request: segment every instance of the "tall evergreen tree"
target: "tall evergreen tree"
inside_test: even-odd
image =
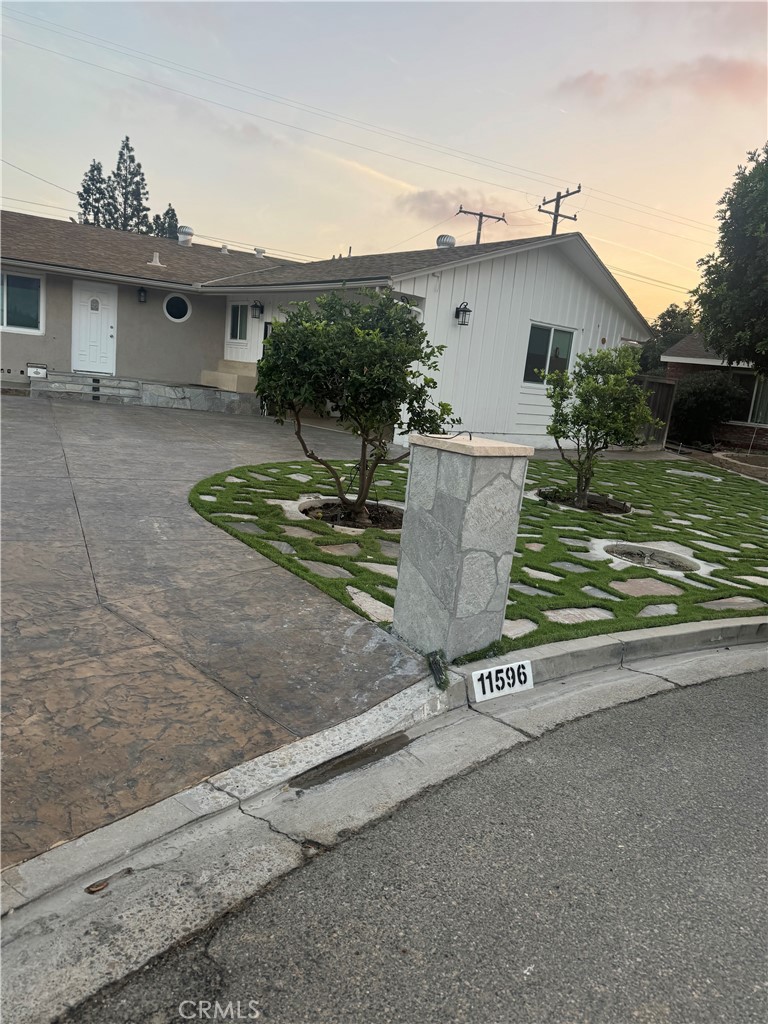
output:
[[[136,159],[128,135],[121,144],[115,170],[107,180],[107,188],[109,196],[109,215],[106,226],[119,230],[150,233],[151,227],[148,215],[149,211],[147,186],[141,164]]]
[[[107,220],[110,216],[110,199],[107,181],[104,176],[102,164],[94,159],[84,176],[78,195],[80,213],[83,223],[105,226]]]
[[[152,220],[151,233],[156,236],[176,240],[178,239],[178,228],[179,224],[176,212],[170,203],[162,216],[155,214]]]

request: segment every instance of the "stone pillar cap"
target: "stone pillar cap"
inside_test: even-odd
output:
[[[412,446],[418,445],[476,457],[531,457],[535,451],[532,447],[476,436],[469,437],[466,433],[455,437],[448,435],[432,435],[410,434],[408,443]]]

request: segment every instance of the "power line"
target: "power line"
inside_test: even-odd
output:
[[[6,35],[4,38],[41,51],[48,53],[149,86],[183,96],[291,130],[297,131],[391,159],[430,169],[438,172],[526,195],[525,190],[493,181],[476,177],[387,152],[278,120],[205,97],[200,96],[115,69],[106,67],[56,50]]]
[[[3,201],[20,203],[44,207],[52,209],[63,210],[70,213],[76,213],[79,211],[50,204],[33,201],[12,197],[2,196]]]
[[[679,285],[641,275],[606,264],[606,267],[618,276],[626,277],[644,284],[649,284],[654,286],[670,288],[674,290],[687,294],[692,290]]]
[[[3,163],[27,175],[61,190],[73,195],[77,195],[77,193],[72,190],[65,188],[20,167],[1,157]]]
[[[104,44],[114,52],[148,62],[167,69],[180,71],[193,77],[249,94],[317,116],[344,124],[446,155],[454,154],[475,164],[513,172],[522,177],[539,182],[558,181],[552,175],[505,163],[501,161],[478,158],[475,154],[438,144],[392,129],[387,129],[347,116],[238,83],[230,79],[139,50],[121,45],[78,29],[73,30],[59,24],[24,11],[23,18],[31,18],[48,26],[47,31],[91,45]],[[678,224],[684,222],[714,232],[714,226],[680,215],[668,215],[637,201],[595,188],[590,188],[591,193],[614,197],[597,200],[628,208],[640,207],[651,212],[653,216]],[[31,27],[37,27],[19,18],[18,13],[5,15]]]
[[[382,252],[387,252],[420,236],[442,226],[455,218],[456,214],[454,214],[447,218],[410,236],[391,245],[382,250]]]

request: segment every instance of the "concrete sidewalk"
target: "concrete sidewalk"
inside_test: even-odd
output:
[[[3,538],[3,688],[4,744],[3,865],[16,864],[185,789],[215,773],[356,716],[424,676],[424,662],[389,635],[220,530],[213,530],[187,504],[187,492],[200,478],[235,466],[302,457],[292,430],[265,419],[155,409],[4,397],[2,404]],[[357,443],[342,431],[308,428],[308,436],[333,458],[350,457]]]

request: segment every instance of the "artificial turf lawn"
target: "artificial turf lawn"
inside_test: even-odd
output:
[[[536,629],[519,638],[504,638],[483,653],[500,653],[548,642],[638,628],[762,613],[764,609],[704,609],[701,603],[739,595],[768,602],[768,586],[738,578],[751,575],[768,581],[768,527],[764,484],[681,458],[673,461],[601,461],[592,489],[630,502],[635,510],[631,515],[609,516],[566,509],[529,498],[523,500],[511,583],[524,583],[537,591],[526,595],[511,588],[506,619],[533,621]],[[397,566],[397,556],[383,553],[380,543],[398,541],[399,533],[371,528],[353,535],[321,521],[288,519],[280,505],[269,501],[294,501],[311,494],[333,497],[335,490],[322,468],[308,461],[239,467],[205,479],[191,489],[189,503],[206,519],[358,612],[346,588],[351,586],[392,607],[396,580],[370,568],[366,561]],[[611,569],[609,560],[595,561],[580,557],[587,549],[577,543],[591,538],[645,544],[671,540],[692,550],[692,558],[719,565],[710,576],[690,573],[672,578],[639,566]],[[408,464],[379,468],[370,499],[404,501]],[[571,484],[570,472],[561,462],[530,461],[526,489]],[[612,582],[636,578],[661,580],[684,591],[680,595],[631,597],[612,589]],[[602,608],[612,613],[613,619],[567,624],[550,622],[544,612],[563,608]],[[352,576],[329,579],[301,564],[301,559],[338,566]],[[645,606],[670,603],[677,605],[676,614],[637,618]],[[348,544],[350,555],[323,552],[320,546]],[[620,600],[590,596],[582,591],[583,586],[595,587]],[[526,569],[554,574],[558,580],[538,580],[527,575]],[[577,573],[554,567],[554,562],[568,562],[587,571]],[[285,528],[305,529],[311,536],[286,536]],[[347,474],[353,473],[354,463],[335,462]],[[295,553],[278,550],[272,542],[288,543]],[[244,532],[243,523],[258,526],[259,534]],[[730,549],[724,552],[708,548],[707,544]],[[293,474],[311,479],[293,480]],[[235,515],[254,517],[239,521]],[[544,546],[531,551],[529,544]]]

